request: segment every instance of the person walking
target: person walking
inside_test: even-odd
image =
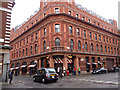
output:
[[[64,77],[66,73],[65,67],[63,69]]]
[[[79,66],[78,71],[78,72],[80,76],[80,72],[81,70]]]
[[[76,75],[76,67],[74,65],[74,75]]]
[[[9,83],[10,85],[13,79],[13,73],[11,69],[9,72],[9,79],[10,79]]]
[[[57,71],[57,72],[60,78],[60,68],[58,66]]]

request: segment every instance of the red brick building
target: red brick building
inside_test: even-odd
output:
[[[34,71],[35,69],[43,67],[55,67],[53,68],[61,67],[66,69],[72,70],[74,66],[75,66],[77,70],[79,66],[80,66],[82,73],[86,73],[86,71],[91,71],[98,68],[102,67],[109,68],[113,66],[114,65],[119,65],[120,47],[119,49],[118,45],[120,42],[120,36],[118,32],[117,23],[115,20],[107,20],[93,12],[88,10],[80,5],[75,4],[74,0],[65,0],[65,2],[60,2],[60,0],[55,0],[55,2],[53,2],[49,0],[41,0],[40,5],[40,9],[34,13],[36,14],[32,16],[31,15],[30,19],[25,22],[21,25],[16,27],[16,28],[11,30],[11,38],[10,43],[13,48],[11,51],[10,55],[11,65],[11,69],[17,70],[20,72],[25,73],[29,72],[30,69]]]

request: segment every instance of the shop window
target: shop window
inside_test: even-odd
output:
[[[55,40],[55,46],[60,46],[60,40],[61,39],[57,38]]]
[[[59,24],[55,24],[55,32],[60,32],[60,25]]]

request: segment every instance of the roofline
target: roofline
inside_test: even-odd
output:
[[[74,19],[78,20],[84,23],[88,24],[97,28],[105,31],[112,34],[117,36],[120,37],[120,35],[118,35],[109,31],[107,31],[107,30],[100,27],[96,26],[92,24],[82,20],[73,16],[71,16],[65,13],[61,13],[57,14],[49,14],[44,18],[39,21],[34,25],[28,29],[20,35],[11,41],[10,42],[10,43],[17,39],[21,36],[25,34],[25,33],[29,31],[40,23],[46,19],[51,16],[55,16],[62,15],[67,16]]]

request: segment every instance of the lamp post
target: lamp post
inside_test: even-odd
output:
[[[7,65],[6,72],[6,77],[5,82],[8,82],[8,72],[9,74],[8,70],[8,66],[10,63],[10,61],[7,61]]]

